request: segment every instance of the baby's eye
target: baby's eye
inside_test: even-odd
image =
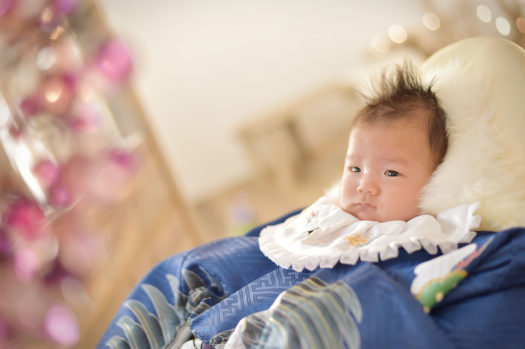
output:
[[[361,172],[361,169],[360,168],[355,166],[351,166],[350,168],[349,166],[349,170],[352,172],[356,172],[355,173]]]
[[[400,173],[396,171],[392,170],[386,170],[385,173],[386,176],[391,177],[396,177],[400,175]]]

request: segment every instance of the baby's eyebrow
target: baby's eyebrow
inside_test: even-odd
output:
[[[381,160],[387,163],[392,164],[401,165],[405,165],[409,162],[406,159],[402,158],[382,158]]]

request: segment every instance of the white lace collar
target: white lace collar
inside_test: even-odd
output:
[[[432,254],[437,253],[438,246],[444,254],[456,249],[458,243],[470,242],[476,235],[473,229],[478,229],[481,219],[473,213],[480,207],[478,202],[467,205],[462,205],[442,212],[436,217],[428,215],[420,215],[407,222],[401,221],[378,222],[370,221],[362,221],[338,207],[335,203],[324,196],[298,214],[277,225],[269,226],[262,230],[259,241],[261,251],[276,264],[284,268],[292,268],[297,271],[305,269],[312,270],[318,267],[331,268],[338,262],[345,264],[354,264],[359,260],[373,262],[398,257],[398,249],[402,246],[409,254],[422,248]]]

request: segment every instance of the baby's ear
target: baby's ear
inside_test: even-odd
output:
[[[502,39],[490,37],[478,37],[463,40],[442,49],[429,58],[421,68],[425,79],[434,80],[434,91],[447,115],[447,129],[449,133],[449,146],[447,154],[424,189],[421,205],[422,210],[435,214],[460,204],[479,201],[481,205],[478,214],[482,216],[482,229],[498,230],[518,225],[525,225],[525,50],[512,42]]]

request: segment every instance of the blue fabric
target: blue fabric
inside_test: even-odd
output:
[[[116,315],[100,342],[98,348],[133,347],[132,343],[149,343],[150,347],[166,344],[190,325],[193,335],[214,346],[227,339],[231,331],[242,318],[269,308],[280,293],[314,279],[329,286],[343,283],[355,295],[362,310],[362,318],[355,317],[361,348],[491,348],[495,347],[514,348],[525,347],[525,228],[516,228],[495,233],[482,231],[474,240],[478,248],[462,268],[467,276],[426,314],[420,302],[410,292],[410,286],[415,277],[414,267],[437,256],[421,251],[409,254],[401,250],[397,258],[377,263],[360,262],[353,266],[339,264],[332,269],[318,269],[311,272],[298,272],[278,267],[261,253],[258,247],[258,235],[263,226],[259,226],[245,236],[219,240],[173,256],[154,267],[133,291]],[[163,308],[170,308],[167,315],[160,314]],[[271,224],[283,221],[294,211]],[[318,320],[328,321],[330,313]]]

